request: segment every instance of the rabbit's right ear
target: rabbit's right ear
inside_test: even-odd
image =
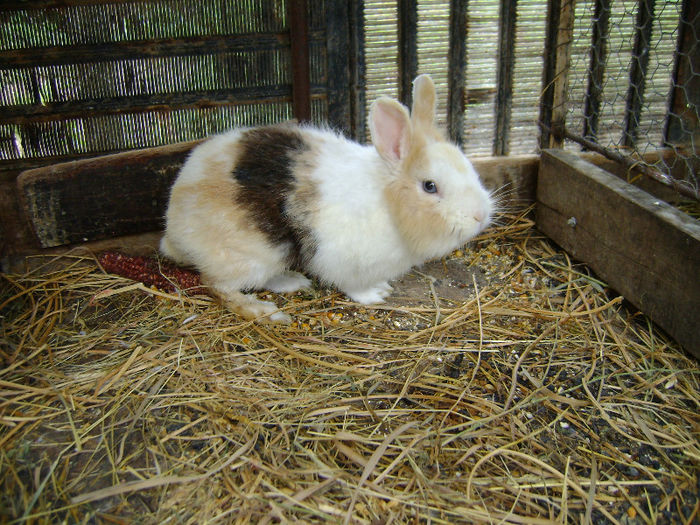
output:
[[[372,141],[381,157],[393,163],[397,163],[408,153],[411,137],[411,123],[407,109],[400,103],[387,97],[380,97],[371,105],[369,124]]]
[[[433,127],[435,118],[436,92],[434,84],[430,76],[426,74],[421,74],[414,80],[412,97],[413,101],[411,112],[414,125],[419,126],[424,129],[429,129]]]

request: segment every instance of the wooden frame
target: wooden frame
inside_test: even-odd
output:
[[[588,264],[600,277],[663,328],[691,353],[700,359],[700,278],[700,223],[667,203],[647,193],[572,153],[559,150],[551,150],[542,152],[537,187],[537,226],[546,234],[574,257]]]

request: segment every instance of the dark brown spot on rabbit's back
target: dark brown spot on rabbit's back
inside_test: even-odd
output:
[[[289,245],[289,266],[299,268],[303,266],[303,261],[312,256],[313,243],[310,238],[310,232],[286,212],[289,199],[296,186],[295,167],[299,158],[311,149],[301,130],[291,124],[253,128],[244,132],[238,142],[239,154],[232,175],[238,186],[235,198],[238,205],[246,209],[261,231],[276,245]]]

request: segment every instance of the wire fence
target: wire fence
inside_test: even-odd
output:
[[[581,143],[570,142],[567,147],[578,149],[604,148],[612,157],[621,156],[629,160],[628,165],[644,163],[650,172],[655,171],[673,185],[688,188],[690,194],[698,191],[697,171],[700,166],[697,94],[700,71],[693,71],[691,53],[698,44],[698,16],[685,7],[683,2],[672,0],[578,0],[576,6],[569,76],[568,111],[566,119],[567,137]]]

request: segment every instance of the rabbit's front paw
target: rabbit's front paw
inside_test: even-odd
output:
[[[393,289],[386,281],[370,288],[359,290],[346,290],[345,293],[354,301],[363,304],[371,304],[382,303],[391,293]]]

